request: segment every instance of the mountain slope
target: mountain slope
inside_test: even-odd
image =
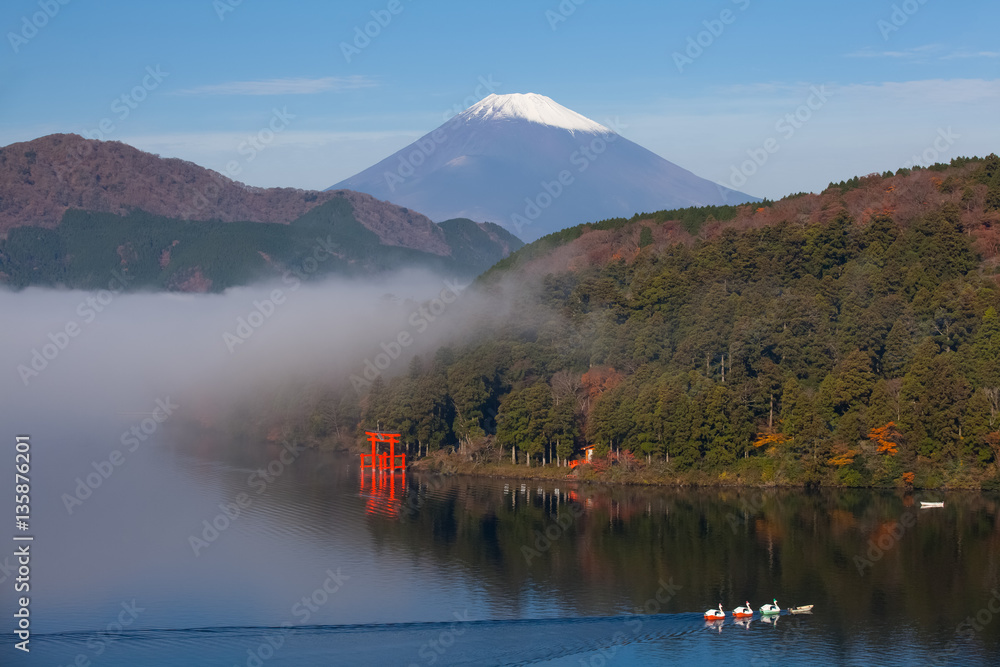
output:
[[[471,222],[458,232],[451,224],[440,230],[448,254],[438,254],[399,245],[386,245],[379,236],[358,221],[351,203],[347,198],[336,198],[312,209],[288,225],[252,222],[187,221],[134,211],[125,216],[69,209],[57,228],[14,227],[0,243],[0,282],[18,288],[37,285],[92,289],[105,289],[111,281],[129,290],[217,291],[262,280],[306,281],[330,275],[369,275],[407,267],[422,267],[455,277],[471,278],[520,246],[516,240],[498,239],[491,229]]]
[[[564,229],[530,243],[501,261],[482,276],[482,280],[494,280],[512,271],[538,276],[621,260],[631,261],[645,253],[661,250],[680,243],[691,245],[700,240],[712,239],[728,231],[758,229],[781,224],[824,224],[843,214],[860,223],[867,223],[879,214],[889,216],[906,228],[931,211],[952,207],[958,214],[961,226],[984,261],[984,270],[1000,273],[1000,158],[992,154],[986,158],[957,158],[949,165],[936,165],[927,169],[901,169],[895,173],[871,174],[832,184],[820,194],[801,193],[758,205],[722,206],[681,209],[638,214],[630,218],[614,218]],[[642,241],[643,229],[647,229],[649,250],[645,250]]]
[[[522,242],[503,228],[492,223],[477,223],[471,220],[462,218],[443,221],[438,224],[454,254],[478,266],[483,265],[492,266],[502,259],[523,246]]]
[[[358,221],[378,235],[384,245],[409,247],[444,256],[451,254],[443,232],[429,218],[415,211],[382,202],[367,194],[345,190],[319,192],[287,188],[253,188],[187,161],[149,154],[121,142],[88,140],[73,134],[57,134],[0,148],[0,236],[15,226],[56,227],[68,209],[125,215],[136,209],[172,219],[231,222],[254,222],[288,224],[316,206],[337,198],[349,200]]]
[[[319,192],[281,188],[271,189],[251,188],[186,161],[160,158],[121,143],[86,140],[75,135],[53,135],[0,149],[0,282],[17,287],[40,284],[84,288],[104,287],[113,270],[130,279],[126,287],[201,291],[217,290],[284,273],[314,250],[319,238],[338,247],[315,273],[371,273],[409,265],[423,266],[467,277],[475,276],[523,244],[494,225],[471,223],[457,233],[455,224],[439,226],[420,213],[349,190]]]
[[[735,210],[673,211],[577,227],[534,242],[498,267],[484,295],[498,296],[493,316],[478,319],[478,329],[427,361],[372,387],[361,407],[361,424],[378,420],[412,447],[429,429],[441,435],[429,448],[453,446],[459,453],[449,460],[481,474],[511,474],[502,464],[513,459],[528,465],[562,463],[595,445],[594,462],[575,471],[582,479],[736,485],[818,485],[1000,489],[1000,160],[994,155],[894,174],[873,174],[831,185],[820,195],[794,195],[764,206],[742,206]],[[518,303],[516,319],[499,307],[505,292]]]
[[[752,197],[707,181],[622,137],[616,132],[538,94],[490,95],[434,131],[373,166],[333,186],[361,191],[397,204],[420,210],[435,220],[462,217],[498,223],[527,241],[581,222],[660,209],[757,201]]]
[[[69,208],[120,214],[139,208],[153,214],[192,220],[207,220],[288,223],[313,207],[334,197],[336,193],[321,193],[289,188],[253,188],[187,161],[150,154],[120,142],[88,140],[74,134],[54,134],[0,148],[0,234],[17,225],[55,227]]]

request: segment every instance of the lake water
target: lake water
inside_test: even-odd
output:
[[[15,651],[8,629],[0,653],[3,665],[368,665],[533,664],[556,665],[665,664],[997,664],[1000,660],[1000,504],[994,495],[927,492],[794,491],[615,488],[574,483],[415,475],[380,481],[359,473],[356,457],[284,450],[279,445],[240,443],[233,447],[191,437],[179,447],[157,438],[144,443],[78,505],[65,500],[100,461],[43,430],[32,436],[39,473],[34,488],[31,654]],[[719,603],[728,611],[748,600],[755,609],[775,598],[782,607],[814,603],[814,614],[708,624],[700,612]],[[5,627],[14,611],[10,575],[0,571]],[[946,500],[944,509],[919,510],[919,500]]]

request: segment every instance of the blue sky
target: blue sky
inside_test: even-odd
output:
[[[373,164],[441,124],[448,113],[489,93],[537,92],[604,124],[616,118],[623,135],[701,176],[762,197],[822,189],[829,181],[904,166],[918,160],[1000,152],[1000,37],[1000,3],[933,0],[850,0],[834,3],[746,0],[679,2],[589,0],[477,2],[410,0],[266,2],[262,0],[181,0],[160,3],[117,0],[6,0],[0,12],[4,43],[0,48],[0,145],[59,131],[123,141],[164,156],[184,158],[257,186],[326,187]]]

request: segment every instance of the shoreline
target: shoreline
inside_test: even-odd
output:
[[[440,454],[423,458],[408,465],[408,471],[447,476],[457,475],[497,479],[508,479],[565,482],[628,487],[770,489],[861,489],[911,492],[918,491],[966,491],[991,492],[980,485],[957,486],[942,485],[934,487],[908,485],[868,486],[851,486],[805,481],[776,480],[754,482],[736,474],[711,475],[702,471],[694,471],[664,478],[662,472],[643,468],[635,470],[623,470],[612,468],[603,473],[584,468],[582,477],[576,473],[585,467],[581,465],[572,472],[566,468],[545,466],[528,468],[522,465],[471,462],[455,454]]]

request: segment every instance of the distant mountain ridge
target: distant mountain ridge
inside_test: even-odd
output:
[[[462,217],[498,223],[527,241],[580,223],[614,217],[628,217],[639,212],[709,205],[732,205],[760,200],[701,178],[619,135],[616,131],[567,108],[540,94],[490,95],[400,151],[332,187],[357,190],[394,203],[420,210],[435,220]]]
[[[88,140],[76,135],[51,135],[0,148],[0,282],[17,287],[39,284],[84,288],[101,287],[111,269],[142,278],[128,283],[129,287],[194,291],[217,290],[276,275],[293,265],[316,239],[329,237],[338,249],[318,274],[378,272],[407,265],[425,266],[466,276],[476,275],[523,244],[499,226],[455,219],[439,226],[420,213],[349,190],[320,192],[285,188],[252,188],[184,160],[160,158],[122,143]]]
[[[931,212],[939,212],[959,226],[981,258],[983,273],[1000,286],[1000,159],[993,153],[984,158],[957,157],[948,164],[936,164],[926,168],[901,168],[896,172],[874,173],[831,184],[821,193],[799,193],[756,205],[698,207],[638,214],[628,218],[613,218],[563,229],[531,242],[494,265],[479,280],[486,283],[515,276],[536,278],[568,272],[579,272],[624,261],[627,265],[670,248],[689,247],[725,234],[772,227],[823,224],[840,217],[864,226],[881,217],[890,217],[904,229],[914,225]],[[731,251],[732,264],[752,263],[759,260],[754,256]]]
[[[0,148],[0,233],[19,225],[55,227],[69,208],[120,214],[139,208],[153,214],[192,220],[242,221],[287,223],[337,195],[289,188],[253,188],[187,161],[147,153],[121,142],[89,140],[74,134],[53,134],[29,141],[16,143]]]

